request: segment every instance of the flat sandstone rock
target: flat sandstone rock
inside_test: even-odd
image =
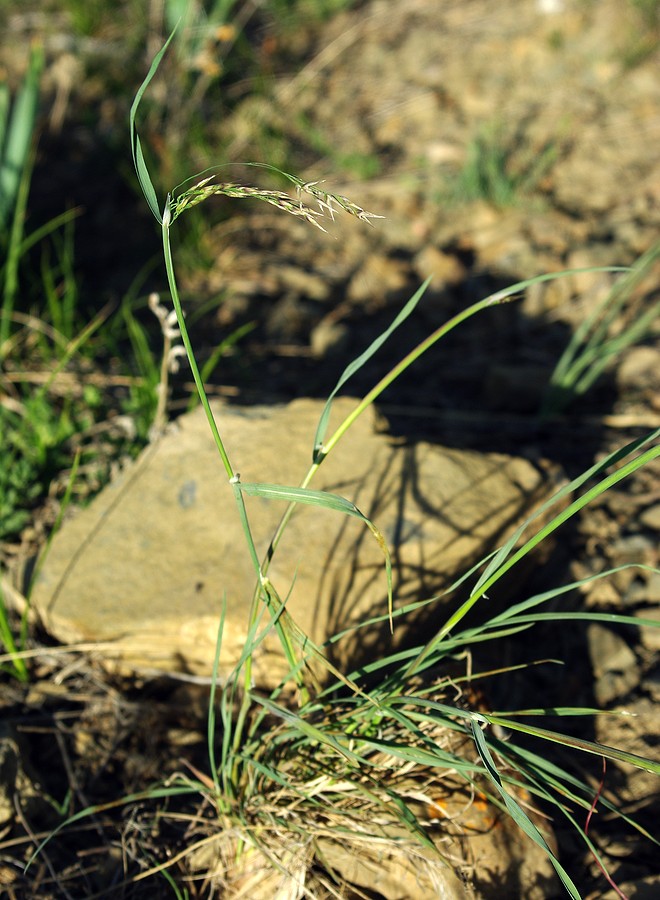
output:
[[[181,418],[90,504],[69,519],[55,538],[32,597],[33,607],[51,634],[64,643],[99,642],[107,659],[124,669],[149,673],[174,671],[210,675],[223,596],[228,603],[219,670],[230,673],[243,649],[255,579],[232,492],[201,408]],[[393,558],[396,606],[435,595],[473,565],[555,487],[528,462],[507,456],[448,449],[427,443],[405,445],[375,431],[372,412],[363,414],[321,467],[311,487],[339,494],[354,502],[384,533]],[[340,630],[387,611],[387,593],[382,551],[363,522],[334,512],[299,504],[273,560],[269,576],[300,628],[320,644]],[[317,400],[298,400],[286,406],[244,408],[217,404],[214,411],[230,457],[243,482],[257,481],[297,486],[310,466],[314,433],[323,406]],[[396,627],[394,639],[385,623],[352,633],[332,648],[333,661],[346,669],[386,652],[405,637],[406,624]],[[263,554],[286,506],[282,502],[246,497],[256,549]],[[265,687],[276,683],[287,669],[275,635],[272,631],[256,653],[254,680]],[[357,404],[344,397],[334,403],[331,424],[339,423]],[[435,625],[445,621],[448,600],[443,598],[426,610]]]

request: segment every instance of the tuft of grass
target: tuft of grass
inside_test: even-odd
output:
[[[342,171],[360,180],[367,180],[375,177],[380,173],[381,163],[377,155],[372,153],[362,153],[358,151],[341,152],[337,150],[331,139],[326,137],[321,129],[315,126],[308,116],[303,113],[299,113],[296,122],[298,130],[304,141],[313,150],[324,158],[328,159]]]
[[[344,880],[335,860],[338,848],[363,858],[399,848],[431,882],[447,862],[433,836],[434,819],[455,866],[454,843],[464,831],[441,812],[448,797],[486,798],[491,808],[508,817],[547,854],[570,897],[579,898],[579,892],[533,817],[537,803],[569,822],[578,837],[602,865],[598,850],[578,819],[596,805],[614,811],[586,779],[549,760],[549,743],[660,774],[658,762],[543,727],[543,717],[596,716],[595,709],[555,708],[551,698],[541,698],[537,708],[484,711],[470,687],[512,671],[471,672],[469,659],[473,646],[540,628],[572,627],[604,617],[556,602],[581,585],[561,586],[495,613],[488,601],[504,577],[559,528],[615,484],[658,459],[660,429],[615,452],[572,481],[523,523],[499,549],[465,574],[441,597],[422,598],[404,607],[394,607],[388,568],[388,553],[376,524],[342,496],[311,490],[314,475],[357,418],[396,379],[454,328],[487,308],[510,301],[535,282],[561,277],[567,273],[552,273],[522,282],[475,303],[438,328],[380,379],[332,434],[327,434],[331,404],[338,390],[376,353],[419,304],[427,282],[409,299],[389,327],[344,370],[330,396],[310,444],[310,469],[299,486],[241,482],[206,395],[202,374],[189,336],[177,283],[170,231],[180,216],[215,195],[266,202],[321,229],[340,209],[369,223],[375,217],[349,199],[284,173],[290,193],[219,180],[217,174],[200,173],[159,201],[142,148],[135,120],[143,96],[173,37],[169,37],[137,93],[130,115],[131,146],[138,179],[148,205],[161,227],[164,262],[175,315],[152,303],[170,340],[181,340],[218,451],[219,465],[230,483],[250,554],[256,581],[242,656],[222,687],[218,681],[227,604],[220,614],[208,720],[208,771],[187,770],[144,793],[115,801],[130,804],[200,794],[214,814],[208,825],[198,818],[196,835],[181,854],[140,873],[141,879],[160,873],[182,895],[171,868],[187,857],[190,874],[195,875],[195,856],[212,847],[214,871],[205,873],[211,889],[275,896],[342,895]],[[445,617],[424,644],[394,653],[385,651],[358,671],[340,672],[329,661],[331,643],[316,647],[301,631],[286,608],[286,592],[271,581],[269,567],[294,506],[302,502],[360,518],[382,547],[390,603],[380,616],[357,626],[358,632],[386,620],[400,622],[423,607]],[[290,666],[287,678],[267,696],[252,687],[252,658],[266,635],[275,630]],[[286,503],[280,525],[263,560],[256,554],[244,495]],[[606,620],[627,626],[658,623],[609,613]],[[447,614],[447,600],[469,585],[469,597]],[[53,832],[96,813],[99,809],[82,809]],[[167,370],[152,364],[150,378],[166,382]],[[142,332],[132,328],[136,348]],[[322,684],[310,673],[323,670]],[[38,855],[52,835],[35,850]]]
[[[560,413],[589,390],[603,373],[614,364],[624,351],[651,333],[660,316],[660,300],[645,305],[637,290],[660,260],[660,241],[639,258],[629,271],[618,279],[599,306],[577,328],[552,373],[541,411],[543,416]]]
[[[450,191],[450,198],[457,202],[481,200],[501,208],[516,205],[528,198],[534,193],[557,159],[559,152],[556,144],[548,143],[540,147],[532,146],[521,130],[509,134],[498,122],[483,127],[468,146],[464,165]]]
[[[287,612],[286,599],[269,578],[269,566],[295,504],[303,502],[361,518],[382,546],[387,570],[388,553],[377,527],[341,496],[310,490],[314,475],[356,419],[403,372],[451,330],[484,309],[508,301],[534,282],[566,275],[554,273],[514,285],[469,307],[432,334],[387,373],[329,438],[326,433],[333,396],[413,312],[427,285],[422,285],[383,334],[346,368],[329,398],[310,447],[312,464],[299,486],[241,483],[207,398],[178,293],[170,231],[179,217],[210,197],[220,195],[266,202],[319,228],[340,209],[368,222],[375,217],[346,198],[282,172],[293,188],[289,193],[219,180],[217,174],[200,173],[159,201],[144,155],[135,119],[143,96],[173,37],[169,36],[138,91],[130,115],[131,146],[138,179],[147,202],[162,231],[164,261],[180,336],[226,477],[230,483],[255,571],[256,583],[241,660],[220,691],[217,682],[226,609],[220,619],[208,725],[209,773],[180,774],[172,783],[150,793],[153,800],[184,791],[200,792],[217,812],[212,832],[187,850],[190,857],[210,840],[218,842],[217,858],[231,861],[217,878],[225,886],[255,855],[268,864],[262,887],[276,879],[282,890],[295,896],[313,870],[326,870],[324,888],[337,891],[329,845],[353,846],[357,856],[394,839],[412,854],[431,853],[430,869],[441,856],[429,833],[428,810],[435,807],[434,785],[445,782],[451,790],[483,794],[547,854],[571,898],[580,895],[520,799],[521,793],[565,816],[598,859],[597,851],[575,817],[595,804],[592,786],[549,761],[542,742],[531,752],[518,735],[629,763],[659,774],[660,765],[641,757],[546,729],[529,721],[541,716],[595,715],[597,710],[555,709],[511,710],[489,713],[456,701],[456,688],[476,677],[468,672],[456,676],[454,662],[475,644],[530,630],[543,623],[598,620],[598,613],[546,611],[548,603],[568,590],[562,586],[494,615],[484,603],[506,573],[522,562],[540,543],[604,491],[660,456],[657,431],[600,462],[559,492],[548,524],[538,524],[553,507],[551,502],[532,515],[499,550],[461,578],[448,592],[473,582],[469,596],[422,646],[374,660],[359,671],[342,674],[330,663],[325,648],[313,645]],[[501,204],[530,189],[540,175],[539,162],[517,171],[510,168],[507,154],[495,144],[481,147],[470,176],[482,194]],[[252,657],[266,634],[275,629],[290,665],[289,677],[267,697],[252,688]],[[287,503],[286,511],[263,560],[256,556],[244,494]],[[390,589],[389,607],[380,618],[394,622],[421,607],[439,603],[435,596],[395,610]],[[310,676],[309,662],[325,671],[325,685]],[[465,626],[466,616],[481,610],[477,625]],[[614,616],[616,622],[629,624],[629,616]],[[503,742],[500,729],[507,729],[510,739]],[[565,505],[570,491],[578,497]],[[82,810],[70,822],[90,813]]]
[[[633,68],[643,63],[657,51],[660,46],[660,3],[656,0],[629,0],[636,20],[633,25],[622,53],[623,64],[627,68]]]

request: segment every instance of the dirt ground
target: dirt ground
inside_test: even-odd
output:
[[[277,38],[256,32],[276,71],[266,94],[240,93],[214,132],[230,160],[256,159],[286,144],[302,178],[319,181],[385,218],[372,225],[338,219],[328,237],[276,211],[235,205],[197,239],[198,256],[181,260],[185,300],[213,308],[191,326],[203,359],[225,335],[246,324],[251,329],[215,372],[213,390],[242,404],[326,395],[347,363],[380,332],[427,274],[434,276],[427,295],[388,349],[358,374],[350,393],[361,392],[428,333],[471,302],[534,274],[594,266],[629,266],[660,240],[660,94],[657,5],[611,0],[513,0],[375,2],[341,12],[323,24]],[[11,774],[0,826],[0,892],[11,898],[174,896],[158,875],[125,887],[116,882],[182,850],[193,835],[212,827],[210,811],[197,799],[181,798],[156,814],[153,802],[111,807],[117,797],[138,792],[188,766],[205,769],[206,690],[176,681],[118,681],[91,655],[63,653],[35,628],[29,685],[1,676],[2,779]],[[660,426],[660,357],[657,317],[637,344],[617,357],[587,393],[542,416],[549,375],[574,329],[607,295],[620,275],[598,272],[536,285],[515,302],[490,311],[449,336],[382,398],[383,427],[407,437],[551,460],[573,478],[607,453]],[[63,122],[46,122],[32,188],[43,217],[80,202],[84,209],[76,255],[89,307],[124,293],[142,264],[157,248],[157,235],[140,206],[126,171],[125,99],[98,96],[105,65],[116,68],[127,51],[118,35],[108,49],[70,40],[64,52],[52,34],[66,32],[66,20],[45,40],[51,99],[56,95],[56,65],[68,52],[81,67],[69,91]],[[480,658],[483,667],[528,661],[531,653],[570,660],[560,678],[543,667],[498,683],[489,700],[494,708],[573,704],[634,713],[638,716],[568,725],[582,736],[658,759],[659,637],[649,628],[612,629],[593,623],[531,648],[513,638],[498,644],[498,659]],[[632,562],[659,567],[660,471],[656,463],[607,493],[560,533],[550,559],[534,573],[525,595]],[[657,848],[617,818],[602,813],[589,829],[617,884],[631,900],[654,896],[660,880]],[[573,598],[586,609],[658,617],[660,573],[628,569]],[[652,834],[657,830],[658,778],[610,764],[603,792]],[[616,896],[574,833],[557,824],[560,857],[586,899],[607,900]],[[660,298],[660,266],[656,257],[609,328],[615,335],[645,314]],[[58,834],[24,874],[23,866],[38,841],[72,811],[94,805],[99,811]],[[184,406],[188,379],[183,372],[174,385],[172,415]],[[578,761],[595,786],[602,777],[600,759]],[[24,42],[38,26],[13,20],[12,32]],[[258,181],[254,170],[238,169],[230,177]],[[164,287],[157,268],[145,289]],[[202,885],[190,887],[190,897],[211,896]]]

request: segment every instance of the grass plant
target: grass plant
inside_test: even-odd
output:
[[[204,389],[205,375],[190,339],[177,283],[170,231],[182,215],[215,195],[257,200],[321,228],[342,211],[368,223],[375,217],[345,197],[281,172],[289,190],[267,190],[222,179],[223,167],[194,176],[159,201],[135,122],[143,97],[173,37],[156,56],[130,110],[132,155],[144,197],[161,228],[164,260],[173,306],[169,313],[159,299],[151,301],[166,340],[161,365],[153,359],[145,333],[128,301],[121,310],[154,412],[156,383],[162,387],[156,420],[161,423],[173,348],[181,341],[218,451],[219,468],[230,483],[254,569],[255,587],[243,654],[223,686],[218,683],[226,605],[218,609],[218,637],[208,717],[208,771],[186,770],[144,793],[117,799],[116,804],[156,803],[199,793],[214,812],[181,853],[141,870],[138,880],[162,874],[177,897],[187,897],[185,881],[176,874],[187,858],[190,878],[207,876],[208,884],[242,896],[342,896],[344,878],[337,860],[338,850],[377,860],[384,846],[409,857],[428,883],[440,885],[445,867],[456,863],[436,843],[433,821],[441,820],[440,833],[460,842],[462,833],[441,810],[451,795],[466,797],[466,807],[483,795],[493,808],[509,816],[529,839],[545,851],[571,898],[580,896],[574,877],[551,852],[549,837],[530,810],[540,805],[558,819],[565,818],[605,870],[598,848],[580,822],[596,805],[614,810],[590,782],[550,759],[548,744],[660,774],[660,763],[542,726],[545,717],[597,716],[598,709],[557,708],[545,696],[531,709],[484,710],[470,694],[471,683],[497,677],[506,672],[471,672],[468,659],[474,647],[544,627],[574,628],[581,622],[605,621],[623,626],[658,625],[637,617],[587,612],[566,601],[584,582],[561,586],[494,613],[487,599],[498,592],[503,577],[526,559],[542,542],[611,487],[658,459],[660,429],[620,449],[562,488],[550,502],[530,516],[501,547],[451,586],[442,597],[421,598],[408,606],[397,606],[391,593],[388,552],[378,527],[346,498],[312,489],[315,474],[355,421],[412,364],[452,330],[485,309],[511,301],[531,284],[568,275],[554,272],[516,284],[465,309],[426,338],[378,381],[334,432],[328,434],[329,414],[334,396],[414,312],[427,287],[424,283],[380,336],[341,375],[310,438],[310,468],[299,486],[242,482]],[[447,600],[469,585],[469,597],[447,614],[426,642],[373,660],[354,672],[339,672],[327,659],[335,637],[317,647],[300,630],[286,608],[287,585],[274,585],[268,570],[293,509],[299,502],[359,518],[382,547],[390,603],[380,617],[360,624],[362,630],[388,620],[391,627],[424,607],[447,611]],[[267,696],[252,685],[252,659],[266,635],[275,630],[291,669],[287,678]],[[263,560],[257,557],[244,498],[248,495],[284,503],[282,521]],[[526,186],[525,178],[512,184],[502,155],[494,154],[486,187],[492,198],[505,203]],[[70,826],[103,809],[80,809],[60,827]],[[309,676],[308,662],[325,672],[321,682]],[[595,365],[599,352],[595,344],[589,364]],[[616,569],[590,579],[614,577]],[[7,644],[1,616],[0,636]]]
[[[655,53],[660,45],[660,3],[656,0],[629,0],[629,4],[632,9],[634,22],[627,37],[626,44],[621,52],[624,65],[631,69],[639,65]]]
[[[651,302],[648,308],[643,307],[636,292],[660,259],[660,241],[639,258],[632,268],[618,279],[600,304],[581,323],[575,331],[552,373],[541,414],[549,415],[561,412],[578,398],[584,395],[624,351],[650,334],[655,326],[660,314],[660,301]]]
[[[481,200],[500,208],[516,205],[529,198],[535,191],[558,157],[558,149],[555,144],[549,143],[539,148],[530,145],[521,128],[512,134],[508,133],[500,123],[492,123],[483,127],[468,145],[465,162],[451,191],[451,198],[458,202]]]
[[[342,876],[333,863],[333,851],[342,845],[363,856],[386,844],[406,849],[433,882],[447,862],[429,834],[429,810],[437,807],[438,785],[487,797],[491,805],[504,811],[547,854],[570,897],[580,897],[572,878],[552,852],[547,838],[528,812],[529,804],[541,803],[569,822],[606,871],[594,844],[576,817],[594,808],[597,796],[594,786],[548,759],[545,741],[660,774],[660,764],[625,751],[581,739],[533,724],[545,716],[594,716],[598,709],[548,709],[543,697],[537,709],[485,711],[455,698],[472,679],[494,673],[455,673],[455,661],[466,658],[475,645],[526,631],[552,621],[570,628],[577,621],[599,621],[603,615],[555,606],[554,601],[580,585],[562,586],[494,614],[483,603],[504,576],[553,533],[607,489],[660,457],[659,430],[623,448],[575,479],[530,518],[498,550],[458,581],[447,593],[474,581],[470,595],[423,645],[375,659],[358,671],[341,673],[331,665],[323,647],[315,646],[302,634],[286,609],[286,598],[269,579],[268,566],[294,506],[302,502],[360,518],[383,547],[390,601],[381,618],[393,624],[421,607],[439,603],[437,596],[400,608],[393,607],[387,548],[378,529],[347,499],[310,488],[315,473],[355,420],[394,380],[447,333],[483,309],[509,301],[534,282],[564,276],[557,272],[517,284],[469,307],[432,334],[379,381],[331,436],[325,434],[333,396],[414,310],[427,285],[422,285],[387,330],[346,369],[330,396],[310,446],[311,467],[299,486],[241,482],[209,402],[183,314],[169,234],[178,217],[213,195],[248,198],[268,203],[319,228],[339,210],[369,222],[373,216],[344,197],[284,173],[292,191],[266,190],[219,179],[219,169],[201,174],[173,190],[161,205],[146,163],[135,120],[142,99],[172,37],[155,58],[130,110],[131,145],[138,178],[149,207],[161,226],[164,258],[177,326],[225,475],[231,486],[254,568],[256,584],[243,654],[222,689],[217,683],[226,608],[221,608],[208,726],[209,773],[181,773],[168,784],[139,797],[154,800],[199,791],[215,809],[217,817],[207,833],[183,852],[191,860],[213,843],[216,872],[207,875],[231,891],[267,890],[291,897],[310,895],[312,885],[341,897]],[[266,634],[275,629],[291,668],[288,678],[267,697],[252,687],[251,660]],[[286,510],[265,559],[258,558],[244,501],[245,494],[286,503]],[[310,660],[326,669],[324,684],[311,680],[305,665]],[[180,861],[180,856],[142,872],[140,879],[166,870]],[[479,623],[466,625],[466,616],[476,607],[483,611]],[[633,617],[607,614],[607,621],[630,626]],[[91,813],[82,809],[69,824]]]

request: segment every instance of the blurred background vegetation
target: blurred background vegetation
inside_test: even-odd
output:
[[[327,149],[313,133],[305,144],[259,121],[259,109],[266,108],[280,79],[302,67],[313,36],[330,17],[358,4],[349,0],[122,0],[113,4],[98,0],[0,0],[0,18],[0,398],[0,533],[5,557],[22,537],[37,505],[41,509],[37,532],[47,530],[53,519],[43,509],[46,498],[63,495],[76,451],[82,455],[73,496],[81,501],[108,480],[112,460],[134,454],[145,444],[156,407],[161,354],[159,322],[147,311],[147,292],[163,286],[158,229],[139,194],[130,159],[127,124],[129,107],[153,57],[178,22],[175,44],[143,104],[141,128],[162,196],[181,180],[213,164],[252,159],[296,169]],[[202,215],[191,217],[179,234],[180,265],[204,266],[206,223],[230,216],[230,208],[205,205]],[[223,126],[229,113],[249,96],[256,110],[245,135],[227,134]],[[215,361],[242,336],[237,334],[215,353]],[[207,308],[220,300],[207,297]]]

